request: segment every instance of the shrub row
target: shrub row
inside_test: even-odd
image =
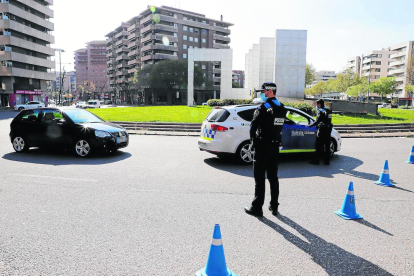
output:
[[[224,100],[216,99],[210,99],[212,100],[208,100],[207,104],[210,106],[222,106],[235,105],[248,104],[252,104],[252,100],[244,99],[222,99]],[[292,107],[300,110],[310,115],[314,115],[316,114],[314,108],[307,103],[283,103],[284,105]]]

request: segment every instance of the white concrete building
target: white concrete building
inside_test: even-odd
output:
[[[316,78],[316,80],[309,86],[311,87],[317,83],[321,81],[327,81],[331,79],[336,79],[337,77],[337,73],[336,75],[335,71],[329,71],[325,70],[323,71],[319,71],[315,72]]]
[[[275,38],[260,38],[260,44],[254,44],[252,48],[246,56],[245,70],[246,74],[246,89],[250,91],[256,88],[259,88],[262,83],[267,82],[275,82],[278,87],[278,91],[277,95],[282,97],[297,98],[304,98],[306,57],[307,31],[295,30],[276,30]]]
[[[396,78],[397,86],[398,84],[396,93],[398,97],[407,98],[409,97],[408,92],[405,91],[405,86],[411,82],[414,82],[414,80],[409,78],[409,74],[408,70],[414,70],[414,41],[410,41],[389,47],[392,52],[390,56],[392,61],[389,64],[388,75]]]

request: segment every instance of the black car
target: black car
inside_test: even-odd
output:
[[[125,129],[117,125],[105,121],[88,111],[80,109],[70,108],[42,108],[31,110],[23,110],[14,118],[11,124],[10,138],[15,152],[23,152],[27,150],[31,147],[61,147],[73,150],[78,156],[83,157],[89,156],[91,152],[102,151],[114,152],[120,148],[128,147],[129,137]]]

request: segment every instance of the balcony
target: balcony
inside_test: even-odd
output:
[[[230,46],[225,44],[223,44],[213,43],[213,48],[220,49],[230,49]]]
[[[145,51],[151,50],[153,45],[152,44],[148,44],[148,45],[141,47],[141,51],[143,52],[147,52]]]
[[[117,84],[128,83],[128,80],[125,78],[119,78],[121,79],[117,79],[116,82]]]
[[[139,23],[134,23],[136,24],[133,24],[127,28],[127,30],[130,34],[132,31],[138,30],[140,25]]]
[[[153,55],[153,59],[168,60],[178,60],[178,56],[177,55],[173,55],[157,53]]]
[[[135,48],[140,46],[140,44],[139,40],[135,40],[137,41],[129,42],[130,43],[126,46],[131,50],[131,48]]]
[[[118,54],[122,52],[124,52],[128,53],[129,51],[129,50],[126,46],[122,46],[124,47],[119,48],[116,50],[116,54]]]
[[[154,39],[154,35],[149,34],[144,37],[141,36],[141,43],[144,43],[150,40]]]
[[[153,55],[145,55],[147,56],[142,56],[141,59],[142,62],[153,59]]]
[[[175,28],[174,26],[159,24],[155,24],[154,26],[154,30],[158,30],[170,32],[174,32],[172,33],[178,32],[178,28]]]
[[[135,74],[135,71],[138,69],[136,68],[132,68],[128,70],[128,74]]]
[[[118,33],[114,36],[114,37],[116,41],[119,37],[124,36],[125,37],[129,35],[130,34],[126,31],[122,31]]]
[[[45,32],[42,32],[35,29],[22,24],[15,21],[9,20],[0,20],[0,29],[9,29],[14,30],[21,33],[38,38],[39,39],[49,42],[50,44],[54,44],[55,41],[53,36]]]
[[[26,11],[13,5],[5,4],[0,3],[0,11],[3,12],[7,12],[26,20],[34,23],[38,25],[53,31],[54,29],[54,24],[40,17]]]
[[[109,58],[111,59],[107,60],[107,65],[112,64],[115,62],[115,58]]]
[[[106,56],[108,58],[112,57],[113,56],[113,52],[109,52],[111,53],[107,53]]]
[[[399,69],[392,70],[388,72],[389,75],[393,75],[394,76],[399,74],[403,74],[406,73],[407,69],[405,68],[397,68]]]
[[[31,8],[40,12],[43,13],[51,18],[54,18],[54,11],[47,7],[32,0],[16,0],[27,6],[31,7]],[[47,0],[46,2],[48,2]]]
[[[128,64],[126,63],[121,63],[116,66],[117,69],[122,68],[128,68]]]
[[[405,60],[396,60],[398,61],[394,61],[389,64],[390,67],[400,66],[401,65],[405,65]]]
[[[128,38],[128,40],[134,40],[140,36],[139,32],[131,32],[133,33],[129,33]]]
[[[396,77],[395,80],[397,82],[404,82],[408,79],[407,78],[406,76],[402,76],[400,77]]]
[[[116,61],[124,60],[128,60],[129,59],[127,55],[125,54],[121,54],[123,55],[120,55],[116,57]]]
[[[130,51],[128,54],[128,56],[129,58],[137,56],[139,56],[140,52],[138,49],[136,50]]]
[[[110,79],[109,84],[112,85],[116,84],[116,81],[115,80],[111,80]]]
[[[139,60],[137,59],[133,59],[128,61],[128,65],[135,65],[139,63]]]
[[[116,73],[117,78],[118,77],[124,75],[126,75],[128,73],[126,69],[122,69],[124,70],[118,71]]]
[[[213,73],[216,74],[221,74],[221,69],[215,68],[213,68]]]
[[[116,41],[114,45],[116,46],[114,47],[119,47],[121,44],[126,45],[128,44],[128,40],[126,39],[122,39],[117,41]]]
[[[390,58],[393,59],[394,59],[405,56],[407,55],[407,51],[400,51],[400,52],[393,54],[390,55]]]
[[[174,51],[176,52],[178,51],[178,47],[176,46],[170,45],[158,44],[154,44],[153,47],[153,49],[164,50],[170,51]]]
[[[221,41],[230,42],[230,37],[220,35],[214,34],[213,37],[213,39],[219,40]]]
[[[145,27],[141,28],[140,35],[141,33],[141,38],[142,36],[142,35],[152,30],[152,26],[151,24]]]
[[[12,36],[0,36],[0,45],[5,45],[18,46],[18,47],[34,51],[45,54],[49,56],[54,56],[55,52],[53,48],[46,46],[41,45],[36,43],[25,40]]]
[[[3,67],[1,68],[11,69],[12,74],[14,77],[18,77],[27,78],[44,80],[51,81],[56,80],[56,76],[55,73],[51,73],[35,71],[17,68],[11,68]],[[0,72],[3,73],[3,70]]]
[[[111,78],[115,78],[116,77],[116,73],[114,72],[107,75]]]
[[[175,37],[171,35],[159,34],[155,34],[153,37],[153,39],[157,40],[162,41],[165,36],[169,41],[170,42],[178,42],[178,37]]]

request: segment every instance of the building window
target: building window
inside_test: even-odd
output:
[[[177,33],[174,33],[174,37],[177,37]]]
[[[189,32],[193,33],[194,29],[190,27],[189,30]]]
[[[202,69],[206,69],[206,65],[203,64],[202,67]]]
[[[184,15],[183,20],[187,20],[187,17],[185,16]]]
[[[203,35],[207,34],[207,30],[206,29],[202,29],[202,34],[205,34]]]
[[[185,35],[183,35],[183,40],[187,40],[187,36]]]
[[[374,78],[375,79],[379,79],[381,77],[379,75],[375,75]]]
[[[187,26],[183,26],[183,31],[187,31]]]
[[[193,37],[189,37],[189,41],[192,42],[193,42]]]
[[[375,72],[381,72],[381,69],[379,68],[375,68]]]
[[[199,33],[199,29],[196,28],[194,29],[195,33],[199,34],[197,33]]]
[[[187,45],[185,44],[183,44],[183,49],[187,49]]]
[[[202,43],[206,43],[206,39],[203,38],[202,41]]]
[[[199,39],[198,38],[194,38],[194,42],[199,42]]]
[[[177,28],[178,27],[177,23],[174,23],[174,27]]]
[[[185,59],[187,58],[187,54],[184,53],[183,56],[184,60]]]
[[[382,58],[382,54],[378,54],[378,56],[377,54],[378,58]]]
[[[381,65],[381,61],[376,61],[375,65],[376,64],[377,65]]]

